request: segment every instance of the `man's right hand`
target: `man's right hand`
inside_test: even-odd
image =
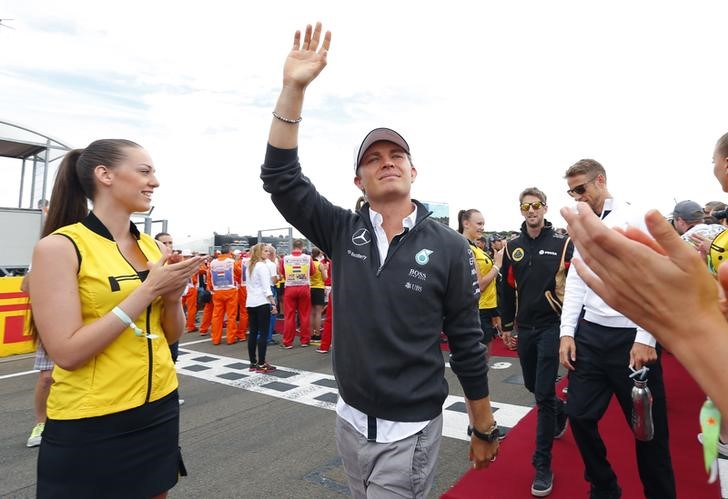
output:
[[[517,339],[513,335],[513,331],[502,331],[502,340],[505,346],[510,350],[517,350]]]
[[[330,47],[331,33],[327,30],[320,48],[322,25],[319,21],[313,30],[311,25],[307,25],[303,41],[301,45],[301,32],[296,30],[292,49],[285,61],[283,87],[292,87],[300,89],[304,89],[314,80],[327,64],[327,54]]]
[[[576,348],[574,338],[570,336],[563,336],[560,341],[559,356],[561,365],[570,370],[575,370],[573,363],[576,359]]]

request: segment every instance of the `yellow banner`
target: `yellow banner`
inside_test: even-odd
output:
[[[0,281],[0,357],[33,352],[35,349],[30,332],[30,303],[28,295],[20,291],[22,277],[2,277]]]

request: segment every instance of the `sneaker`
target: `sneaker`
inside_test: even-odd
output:
[[[249,367],[249,371],[251,372],[255,372],[257,370],[258,366],[258,364],[256,363],[251,363]]]
[[[178,399],[179,405],[180,406],[182,406],[185,402],[185,400],[183,399]]]
[[[276,367],[273,366],[266,362],[262,364],[259,364],[256,370],[257,373],[268,373],[276,370]]]
[[[313,339],[308,343],[311,345],[316,346],[320,346],[321,344],[321,340],[319,339]]]
[[[269,340],[268,340],[267,344],[270,345],[276,345],[280,343],[277,340],[273,339]]]
[[[718,452],[720,455],[728,457],[728,443],[723,443],[719,437],[718,446]],[[703,436],[700,432],[697,436],[698,441],[702,444],[703,442]]]
[[[553,486],[553,474],[549,468],[540,468],[536,470],[536,475],[532,483],[531,490],[531,494],[536,497],[545,497],[551,494]]]
[[[557,414],[556,428],[555,430],[554,439],[559,439],[563,437],[568,427],[568,419],[566,414],[562,412],[563,413]]]
[[[292,349],[293,347],[293,345],[287,345],[283,343],[281,343],[280,346],[281,348],[286,349]]]
[[[299,346],[303,347],[307,347],[311,344],[309,343],[301,343],[301,345]]]
[[[45,423],[37,423],[34,427],[27,441],[26,446],[30,448],[31,447],[35,447],[41,444],[43,430],[44,430]]]
[[[319,348],[315,350],[318,353],[325,354],[329,353],[329,350],[326,350]]]

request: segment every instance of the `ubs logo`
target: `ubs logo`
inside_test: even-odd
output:
[[[371,242],[371,238],[369,232],[365,227],[356,231],[353,235],[351,240],[354,245],[358,246],[362,246]]]

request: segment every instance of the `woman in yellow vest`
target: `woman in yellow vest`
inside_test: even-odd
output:
[[[503,256],[502,251],[495,254],[496,262],[489,257],[487,253],[475,244],[476,240],[483,236],[484,230],[484,219],[481,213],[476,209],[460,210],[458,217],[458,231],[466,237],[470,243],[471,249],[474,255],[478,286],[480,291],[479,310],[482,331],[484,335],[483,342],[487,348],[490,342],[500,329],[500,318],[497,307],[497,296],[496,279],[499,273]]]
[[[176,263],[166,262],[169,257],[149,235],[141,234],[130,220],[131,213],[150,211],[152,193],[159,186],[151,158],[139,145],[127,140],[97,140],[84,149],[69,151],[59,168],[42,237],[34,251],[30,288],[34,324],[48,353],[56,364],[47,409],[48,416],[38,457],[37,498],[59,497],[88,498],[165,497],[183,469],[178,443],[179,421],[177,379],[168,346],[182,335],[185,320],[180,300],[187,281],[200,265],[199,257]],[[89,213],[87,199],[93,202],[93,211]]]
[[[311,345],[320,346],[321,340],[322,315],[325,302],[325,282],[328,278],[328,269],[326,264],[322,262],[323,254],[319,248],[314,247],[311,251],[312,264],[314,267],[314,272],[311,276],[310,286],[311,290],[311,310],[310,314],[311,334]]]

